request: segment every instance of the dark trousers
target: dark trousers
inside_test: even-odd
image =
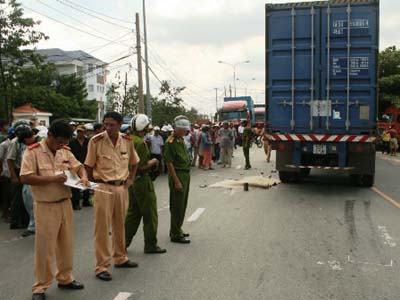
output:
[[[170,201],[170,212],[171,216],[170,235],[171,238],[178,238],[182,237],[183,233],[182,228],[184,222],[188,201],[190,185],[190,172],[185,172],[177,171],[177,176],[182,184],[184,190],[180,191],[175,190],[175,186],[172,178],[169,176]]]
[[[28,226],[29,222],[29,216],[26,210],[23,202],[22,191],[23,185],[19,183],[17,184],[12,183],[11,186],[11,200],[10,211],[11,221],[10,226],[12,229],[19,228],[25,228]]]
[[[155,174],[152,174],[156,177],[162,174],[165,166],[165,168],[167,168],[163,161],[163,156],[160,154],[151,154],[151,159],[157,159],[159,161],[159,165],[158,170],[154,170],[150,172]]]
[[[245,165],[246,163],[245,167],[248,168],[250,168],[251,167],[250,162],[250,156],[249,152],[250,148],[246,147],[243,147],[243,151],[245,159]]]
[[[5,177],[1,177],[0,181],[1,209],[3,213],[3,217],[7,219],[10,215],[11,197],[11,185],[10,178]]]
[[[71,188],[72,196],[72,204],[74,208],[80,206],[81,192],[81,190],[77,189]],[[82,192],[83,196],[83,205],[85,206],[90,205],[89,200],[90,191],[88,190],[86,190]]]

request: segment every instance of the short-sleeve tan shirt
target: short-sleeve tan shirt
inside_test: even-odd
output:
[[[76,173],[82,165],[67,148],[63,148],[57,151],[55,156],[47,146],[46,140],[42,140],[39,144],[36,144],[26,149],[23,156],[20,175],[23,176],[32,174],[42,176],[54,176],[63,171],[70,170]],[[38,202],[56,202],[64,199],[71,198],[71,192],[69,187],[59,183],[50,183],[43,186],[31,186],[31,188],[34,200]]]
[[[124,180],[128,179],[130,166],[136,165],[139,161],[139,158],[136,152],[131,138],[120,133],[115,147],[110,139],[106,131],[93,137],[89,142],[88,151],[85,163],[88,167],[93,168],[93,176],[95,180],[100,180],[106,182]]]

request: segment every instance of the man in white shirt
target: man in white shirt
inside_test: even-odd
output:
[[[160,127],[156,126],[154,128],[154,135],[149,136],[146,140],[147,141],[148,141],[150,145],[150,151],[152,160],[154,158],[155,158],[160,162],[159,167],[159,174],[161,174],[163,169],[163,163],[162,154],[164,143],[163,137],[160,134]]]

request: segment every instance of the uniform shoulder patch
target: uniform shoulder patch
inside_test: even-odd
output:
[[[172,143],[174,142],[175,138],[175,137],[171,135],[171,137],[170,135],[167,139],[167,143],[173,144]]]
[[[127,140],[132,141],[132,137],[131,136],[126,134],[122,134],[122,138],[126,139]]]
[[[66,150],[71,151],[71,148],[69,146],[65,145],[62,147],[62,148]]]
[[[31,145],[27,148],[30,150],[32,150],[39,147],[40,145],[40,143],[35,143]]]
[[[92,138],[93,142],[96,143],[102,139],[103,139],[104,136],[103,133],[99,133],[101,134],[96,135],[93,137]]]

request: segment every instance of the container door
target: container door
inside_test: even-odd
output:
[[[274,129],[284,132],[309,132],[319,127],[319,117],[313,117],[313,103],[319,96],[319,85],[318,70],[320,58],[319,44],[320,40],[320,9],[311,8],[295,8],[288,10],[279,10],[267,15],[268,33],[268,58],[269,74],[268,83],[269,91],[267,96],[269,100],[268,115],[269,122],[273,124]]]
[[[322,98],[328,103],[329,114],[320,118],[320,131],[327,133],[332,132],[345,134],[359,134],[374,126],[376,111],[376,63],[378,46],[377,37],[377,9],[371,9],[371,5],[355,5],[347,4],[342,6],[334,6],[321,9],[322,44],[321,63],[323,67],[321,73],[322,83],[321,81]]]

